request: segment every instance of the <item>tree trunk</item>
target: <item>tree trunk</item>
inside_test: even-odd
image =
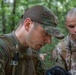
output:
[[[13,5],[12,16],[12,25],[11,23],[12,27],[11,25],[11,30],[14,30],[15,26],[15,17],[16,5],[16,1],[18,0],[14,0]]]

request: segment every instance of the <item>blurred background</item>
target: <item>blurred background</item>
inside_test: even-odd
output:
[[[36,5],[42,5],[46,6],[52,10],[55,14],[56,16],[57,14],[59,22],[58,24],[58,28],[62,31],[60,32],[64,33],[65,37],[68,33],[68,32],[65,27],[65,18],[67,11],[74,7],[76,7],[76,5],[75,0],[0,0],[0,34],[5,34],[10,32],[17,28],[19,22],[21,18],[21,17],[26,9],[29,7]],[[41,53],[45,55],[44,60],[43,60],[45,65],[47,68],[52,67],[53,64],[51,56],[53,55],[51,55],[52,51],[60,40],[56,39],[57,38],[52,37],[52,43],[48,45],[47,45],[40,50]]]

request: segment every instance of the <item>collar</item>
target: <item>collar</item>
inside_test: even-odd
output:
[[[21,44],[21,43],[17,38],[14,31],[11,33],[6,35],[11,39],[11,40],[13,44],[13,45],[15,48],[17,44],[19,48],[19,50],[20,52],[25,53],[27,49],[28,48]]]

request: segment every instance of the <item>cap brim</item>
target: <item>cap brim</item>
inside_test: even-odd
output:
[[[58,28],[52,26],[48,26],[44,28],[46,32],[47,32],[51,35],[59,39],[63,39],[64,37],[64,36]]]

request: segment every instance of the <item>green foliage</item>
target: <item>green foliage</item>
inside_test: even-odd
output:
[[[75,0],[16,0],[15,14],[13,15],[12,16],[13,7],[13,3],[7,2],[5,2],[7,0],[0,0],[0,33],[3,34],[2,27],[3,23],[2,25],[2,13],[5,12],[5,23],[6,33],[8,33],[12,31],[11,28],[11,27],[15,26],[14,29],[17,27],[19,20],[20,22],[21,17],[26,9],[29,7],[33,6],[34,5],[42,5],[46,6],[52,10],[58,17],[59,22],[58,27],[64,34],[66,36],[68,32],[67,31],[65,27],[65,17],[68,10],[74,7],[76,7],[76,5]],[[51,53],[52,51],[55,47],[59,40],[58,40],[55,38],[51,39],[53,40],[51,44],[47,45],[41,49],[42,54],[43,53],[47,53],[48,55],[44,58],[46,58],[44,62],[45,62],[46,66],[48,67],[52,66],[53,63],[50,62],[52,62],[51,59]],[[13,17],[15,22],[13,26],[12,23],[13,25],[12,21],[13,23],[12,17]],[[2,7],[2,1],[4,1],[4,4],[3,5],[5,6]]]

